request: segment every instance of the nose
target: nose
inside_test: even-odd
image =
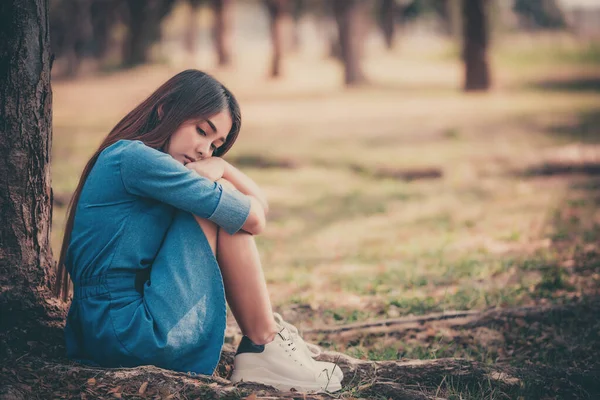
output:
[[[210,143],[207,141],[200,141],[196,147],[196,151],[200,157],[202,159],[210,155]]]

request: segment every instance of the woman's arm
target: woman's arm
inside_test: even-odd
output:
[[[261,215],[251,208],[258,208],[252,204],[258,201],[238,191],[225,189],[214,181],[221,177],[224,170],[224,163],[212,162],[210,170],[216,169],[214,164],[222,166],[221,175],[216,174],[214,180],[186,168],[168,154],[144,145],[141,141],[131,141],[123,140],[118,142],[114,151],[118,161],[124,188],[130,194],[143,197],[149,197],[214,222],[230,234],[234,234],[245,226],[251,213]],[[250,233],[256,233],[261,226],[261,218],[252,217],[250,227]],[[206,162],[205,167],[210,166]]]
[[[232,191],[237,191],[242,195],[246,195],[250,202],[250,208],[248,216],[244,224],[241,229],[251,234],[256,235],[262,232],[266,224],[266,217],[268,206],[266,198],[258,186],[253,180],[224,160],[217,157],[210,158],[186,164],[186,168],[193,170],[200,175],[205,177],[213,181],[219,182],[226,189]]]
[[[262,207],[265,216],[267,215],[269,208],[267,200],[265,195],[256,183],[251,178],[229,163],[225,161],[225,169],[222,177],[234,185],[237,190],[244,194],[252,197],[256,199]]]
[[[264,209],[262,205],[255,197],[248,195],[251,203],[250,210],[249,214],[244,224],[241,229],[253,235],[257,235],[261,233],[264,229],[266,225],[266,220],[265,213]],[[231,182],[223,178],[216,181],[221,184],[224,189],[239,190]]]

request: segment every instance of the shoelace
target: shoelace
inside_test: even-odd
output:
[[[283,320],[280,314],[274,312],[274,317],[275,321],[282,329],[279,333],[283,340],[289,341],[288,346],[293,346],[297,344],[302,344],[306,352],[307,351],[309,356],[316,357],[322,353],[319,347],[313,344],[306,343],[301,337],[297,328],[293,325]],[[333,376],[327,368],[323,368],[320,373],[323,374],[324,373],[327,380],[327,385],[323,388],[326,392]],[[282,334],[283,329],[288,331],[291,337],[285,338]],[[291,351],[295,351],[297,347],[293,347]],[[339,367],[336,365],[334,365],[334,370]]]
[[[282,316],[278,313],[273,313],[274,317],[276,323],[281,326],[286,328],[291,334],[293,339],[295,343],[303,344],[308,351],[308,355],[313,358],[318,357],[321,353],[321,349],[316,345],[309,343],[305,342],[301,337],[297,328],[293,325],[283,320]]]

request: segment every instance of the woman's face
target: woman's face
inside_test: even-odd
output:
[[[211,157],[216,150],[224,144],[227,136],[232,126],[232,121],[228,111],[223,111],[206,119],[185,121],[172,135],[167,149],[167,153],[177,160],[185,165],[190,162],[201,160]]]

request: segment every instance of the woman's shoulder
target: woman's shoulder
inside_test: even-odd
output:
[[[134,151],[139,148],[144,147],[148,147],[142,141],[138,140],[121,139],[112,144],[105,149],[104,150],[105,152],[109,152],[117,150],[123,151],[124,150]]]
[[[148,156],[154,155],[155,156],[159,156],[163,154],[162,152],[158,150],[144,144],[141,140],[137,140],[121,139],[104,149],[102,153],[106,156],[119,156],[117,157],[137,156],[141,155]]]
[[[154,169],[178,168],[181,164],[174,160],[171,156],[164,152],[149,146],[140,140],[133,140],[121,139],[106,148],[101,156],[103,158],[102,162],[106,162],[112,165],[118,165],[121,171],[147,172]]]

